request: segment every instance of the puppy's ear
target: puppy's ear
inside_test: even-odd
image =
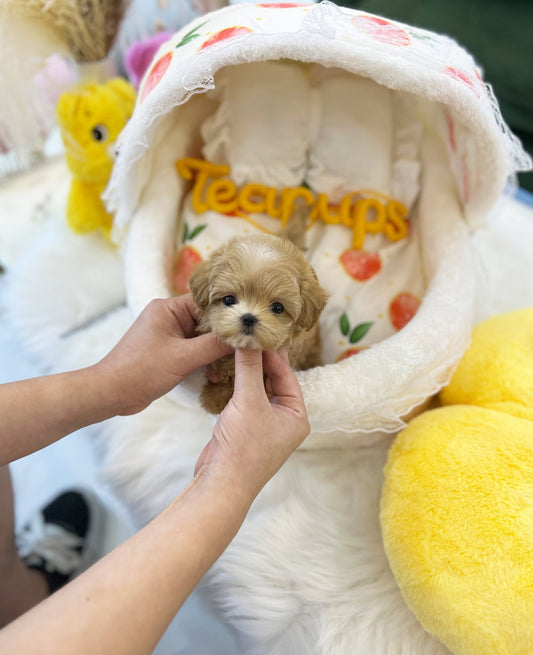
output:
[[[189,280],[189,287],[194,301],[200,309],[205,309],[209,303],[210,293],[210,280],[211,262],[207,259],[196,266]]]
[[[319,283],[316,275],[314,271],[305,259],[305,264],[302,268],[300,283],[300,292],[303,303],[301,312],[297,320],[298,326],[305,330],[310,330],[318,320],[328,300],[328,296]]]

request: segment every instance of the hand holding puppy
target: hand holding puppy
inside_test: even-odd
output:
[[[157,299],[150,302],[114,349],[97,365],[103,373],[113,394],[119,395],[117,413],[124,415],[136,413],[149,405],[152,401],[170,391],[194,370],[232,352],[232,348],[225,344],[212,333],[199,335],[196,330],[196,306],[190,295],[165,299]]]
[[[196,465],[196,474],[226,484],[229,479],[233,489],[237,488],[251,501],[270,478],[274,475],[289,456],[302,442],[309,432],[310,428],[300,387],[286,357],[275,351],[263,351],[237,350],[235,354],[235,389],[232,397],[217,421],[212,438],[203,451]]]
[[[208,364],[234,351],[212,333],[199,336],[196,331],[197,308],[190,296],[152,300],[109,354],[96,364],[77,370],[5,384],[0,395],[0,414],[4,420],[0,427],[0,464],[2,465],[35,451],[80,428],[120,415],[132,414],[142,410],[157,398],[167,393],[198,367]]]

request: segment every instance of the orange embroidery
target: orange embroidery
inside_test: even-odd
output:
[[[184,158],[175,163],[180,176],[187,180],[194,180],[192,195],[192,204],[195,211],[199,214],[209,210],[228,215],[233,214],[250,220],[246,214],[265,213],[281,221],[284,226],[293,212],[296,199],[303,198],[310,208],[309,228],[318,220],[326,224],[341,224],[352,229],[352,248],[359,250],[363,248],[365,235],[382,233],[391,241],[396,242],[408,236],[407,209],[403,204],[378,192],[363,190],[347,194],[337,206],[331,205],[326,194],[315,194],[306,187],[288,187],[282,190],[255,183],[248,184],[239,189],[229,177],[230,167],[192,158]]]

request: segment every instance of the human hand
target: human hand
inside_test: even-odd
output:
[[[96,367],[109,391],[117,397],[117,413],[124,415],[136,413],[149,405],[152,401],[168,392],[198,367],[211,363],[220,357],[230,353],[234,350],[211,333],[199,335],[195,332],[197,308],[190,295],[152,300],[113,349]]]
[[[233,491],[241,492],[250,503],[266,483],[279,469],[296,447],[300,445],[309,432],[310,428],[300,387],[286,357],[274,351],[249,351],[237,350],[235,354],[235,386],[233,396],[221,414],[215,426],[212,438],[203,451],[196,465],[196,474],[226,486],[230,484]]]

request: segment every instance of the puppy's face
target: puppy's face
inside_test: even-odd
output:
[[[233,347],[259,350],[276,349],[288,342],[296,331],[310,329],[317,320],[325,303],[325,296],[317,281],[313,271],[303,256],[290,242],[275,237],[260,236],[233,239],[218,250],[195,270],[189,283],[194,300],[203,312],[199,327],[203,331],[213,331]]]

